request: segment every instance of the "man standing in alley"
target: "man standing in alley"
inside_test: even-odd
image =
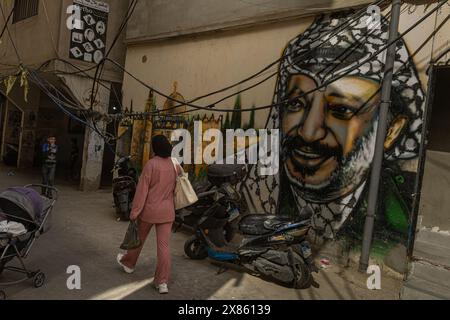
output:
[[[55,175],[57,159],[56,156],[58,151],[58,147],[56,144],[56,139],[55,135],[48,135],[47,142],[43,144],[42,151],[43,155],[42,178],[42,184],[46,186],[53,186],[54,184]],[[52,194],[52,190],[48,188],[42,188],[42,194],[47,197],[51,199],[53,195]]]

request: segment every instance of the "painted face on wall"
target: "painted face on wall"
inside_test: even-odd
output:
[[[366,174],[368,166],[362,168],[354,162],[362,156],[371,157],[373,153],[366,145],[376,129],[374,125],[380,99],[380,84],[372,80],[354,76],[345,77],[320,90],[305,96],[305,93],[315,90],[321,83],[309,76],[304,74],[291,75],[288,84],[288,94],[287,98],[290,102],[284,108],[281,119],[281,127],[283,135],[283,153],[286,172],[290,180],[305,190],[305,196],[314,200],[315,190],[320,189],[320,199],[341,197],[355,189],[361,182],[362,176]],[[344,179],[344,172],[346,177],[353,172],[353,179]]]
[[[259,168],[255,168],[251,173],[247,184],[249,196],[256,205],[257,210],[271,213],[280,211],[293,214],[308,206],[315,209],[312,227],[320,234],[332,235],[331,230],[338,230],[345,222],[359,203],[368,181],[374,154],[382,82],[385,68],[385,54],[384,47],[388,39],[389,22],[382,16],[380,28],[368,29],[366,21],[369,17],[364,15],[356,22],[348,26],[349,18],[355,12],[351,11],[320,16],[305,30],[287,44],[280,62],[272,109],[267,122],[267,129],[280,129],[282,135],[281,146],[281,175],[274,177],[258,177]],[[392,164],[400,160],[404,162],[417,157],[421,139],[425,96],[412,59],[404,42],[399,40],[394,65],[392,104],[389,109],[387,138],[385,142],[385,164]]]
[[[275,101],[283,101],[278,110],[278,125],[282,132],[282,158],[285,174],[290,185],[294,187],[297,195],[310,202],[329,202],[341,199],[353,192],[367,180],[373,159],[374,153],[385,58],[381,49],[387,38],[387,21],[383,20],[383,27],[379,30],[370,31],[362,24],[343,30],[337,35],[329,36],[337,25],[347,19],[343,14],[320,18],[307,30],[288,44],[280,68],[279,80]],[[414,101],[414,91],[420,91],[420,85],[411,86],[414,76],[413,67],[408,61],[409,55],[403,43],[399,43],[395,66],[393,102],[390,109],[389,130],[385,148],[388,152],[392,147],[402,145],[392,152],[398,156],[406,150],[415,150],[421,135],[416,132],[407,137],[403,135],[408,127],[415,130],[410,111],[417,110],[422,101]]]

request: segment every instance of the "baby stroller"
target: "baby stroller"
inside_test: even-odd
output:
[[[24,262],[31,250],[35,241],[43,234],[49,230],[50,215],[57,200],[58,191],[56,188],[40,185],[29,185],[24,187],[12,188],[0,193],[0,287],[10,286],[18,284],[32,279],[35,288],[39,288],[43,286],[45,281],[45,274],[38,270],[32,271],[25,266]],[[2,274],[5,270],[26,276],[18,281],[8,282],[2,282]],[[34,188],[46,188],[52,190],[53,196],[53,200],[40,195]],[[19,261],[20,267],[7,266],[15,257]],[[6,299],[6,293],[0,290],[0,300]]]

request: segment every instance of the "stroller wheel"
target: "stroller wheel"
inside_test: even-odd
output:
[[[43,286],[46,278],[44,273],[40,272],[34,276],[33,283],[35,288],[39,288]]]
[[[0,302],[2,300],[6,300],[6,293],[4,291],[0,291]]]

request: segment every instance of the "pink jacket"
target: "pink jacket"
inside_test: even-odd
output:
[[[136,192],[130,217],[133,220],[139,219],[145,222],[153,224],[160,224],[173,222],[175,219],[174,196],[174,192],[176,184],[176,176],[182,173],[180,169],[177,165],[177,174],[171,158],[165,158],[155,157],[148,162],[144,168],[138,183]]]

